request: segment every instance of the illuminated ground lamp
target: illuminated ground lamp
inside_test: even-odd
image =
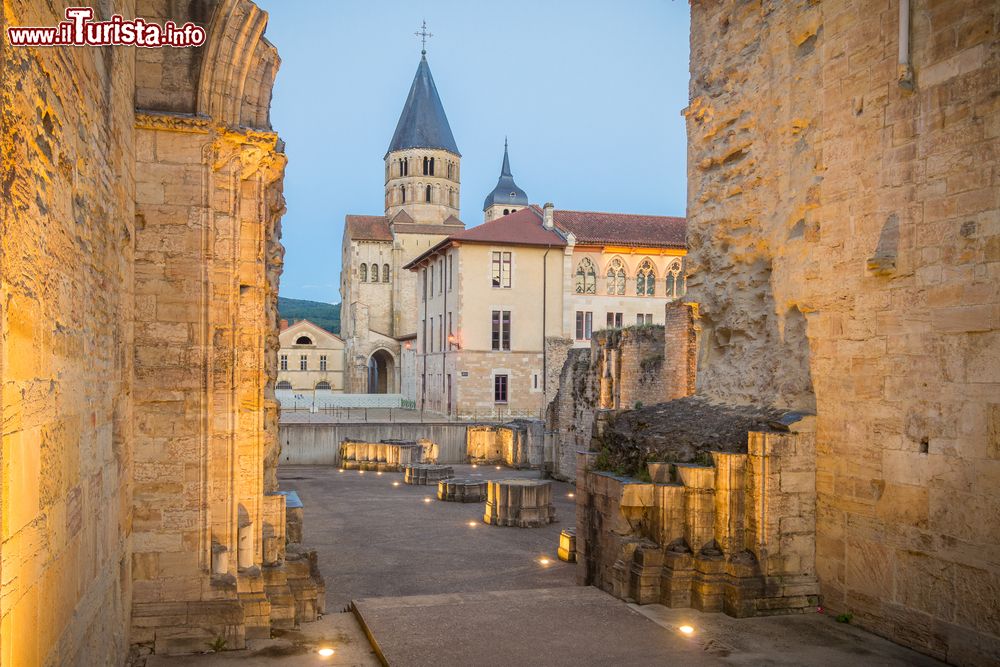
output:
[[[359,474],[364,474],[365,471],[363,470],[359,470]]]
[[[575,494],[571,492],[569,493],[567,493],[567,497],[570,498],[574,498],[575,496]]]
[[[693,626],[687,625],[682,625],[677,629],[683,634],[689,636],[693,634],[694,630]]]
[[[467,525],[471,528],[473,528],[477,526],[477,523],[474,521],[469,521]]]
[[[552,561],[548,558],[547,557],[543,557],[539,559],[538,560],[539,564],[545,566],[549,565]]]
[[[381,471],[376,472],[377,476],[380,476],[384,473]]]
[[[392,484],[392,486],[397,487],[401,484],[397,481],[394,481]]]
[[[344,468],[343,470],[342,468],[337,471],[341,473],[345,472],[344,471]]]
[[[317,650],[320,656],[325,658],[333,656],[335,652],[333,648],[324,647]]]
[[[426,496],[423,500],[424,503],[429,503],[431,502],[431,498],[427,497]]]

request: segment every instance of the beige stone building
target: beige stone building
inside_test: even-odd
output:
[[[465,228],[458,218],[460,198],[460,156],[426,59],[423,53],[384,161],[384,216],[347,215],[342,245],[341,295],[342,311],[341,333],[345,343],[345,391],[349,393],[406,393],[406,383],[401,374],[405,344],[416,331],[416,280],[412,272],[400,270],[403,265],[450,234]]]
[[[278,367],[275,389],[281,392],[307,392],[310,396],[319,395],[323,392],[344,393],[344,340],[304,318],[290,324],[282,319],[279,336]]]
[[[541,416],[546,404],[554,395],[567,350],[574,345],[587,346],[595,330],[638,324],[663,324],[665,304],[683,293],[684,220],[679,218],[555,210],[553,206],[528,206],[445,238],[403,267],[417,274],[418,310],[416,384],[418,408],[461,417]],[[505,150],[501,182],[505,190],[513,184]],[[494,191],[483,206],[487,217],[495,210]]]

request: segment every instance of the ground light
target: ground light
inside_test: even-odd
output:
[[[381,471],[376,472],[377,476],[380,476],[384,473]]]
[[[430,503],[431,502],[431,498],[427,497],[426,497],[422,500],[426,503]]]
[[[400,483],[397,481],[395,481],[391,484],[395,487],[398,487]]]
[[[477,525],[478,524],[474,521],[469,521],[467,525],[472,528],[476,527]]]
[[[496,470],[501,470],[501,466],[496,466]]]
[[[572,498],[576,497],[575,496],[575,494],[571,492],[569,493],[567,493],[567,497]]]
[[[693,627],[689,625],[683,625],[678,628],[681,633],[685,635],[692,635],[694,631]]]
[[[545,566],[549,565],[552,561],[548,558],[547,557],[543,557],[538,560],[538,561],[541,565]]]
[[[363,470],[359,470],[359,474],[364,474],[365,471]]]
[[[319,649],[318,652],[319,655],[324,658],[333,656],[335,652],[333,648],[325,647]]]
[[[343,470],[342,468],[337,471],[341,473],[345,472],[344,471],[344,468]]]

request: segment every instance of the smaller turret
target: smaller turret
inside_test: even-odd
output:
[[[491,193],[486,197],[483,208],[485,221],[489,221],[516,211],[529,204],[526,193],[515,184],[509,162],[508,145],[505,137],[504,153],[501,172],[497,185]]]

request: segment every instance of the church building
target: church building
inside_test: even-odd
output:
[[[453,233],[464,230],[465,226],[459,219],[461,158],[426,58],[424,50],[385,157],[384,216],[347,215],[342,245],[341,296],[343,306],[341,332],[345,345],[345,393],[412,393],[404,390],[401,369],[404,352],[417,330],[416,277],[410,271],[400,270],[403,265]]]

